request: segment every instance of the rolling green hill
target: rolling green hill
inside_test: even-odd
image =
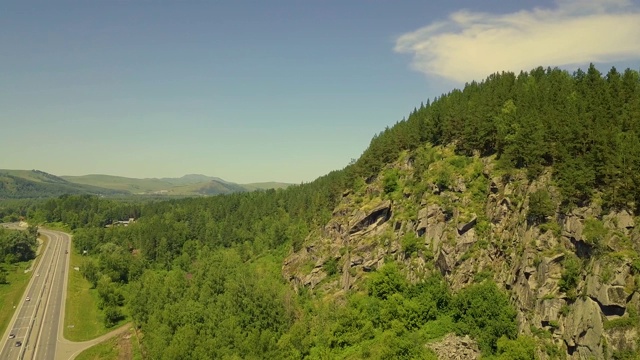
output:
[[[219,178],[196,174],[186,175],[180,178],[147,178],[143,179],[97,174],[78,176],[57,176],[38,170],[0,170],[0,199],[35,198],[54,197],[66,194],[92,194],[110,196],[144,195],[191,196],[206,196],[269,189],[285,188],[291,184],[273,182],[255,183],[243,185],[229,182]]]
[[[134,194],[151,195],[195,196],[202,195],[214,195],[274,188],[286,188],[289,184],[274,182],[254,183],[244,185],[226,181],[217,177],[213,177],[197,174],[191,174],[178,178],[150,178],[142,179],[105,175],[91,174],[93,175],[75,176],[62,176],[61,178],[70,182],[79,184],[96,186],[118,190],[124,190]]]
[[[118,189],[111,189],[90,185],[73,183],[54,175],[38,170],[0,170],[0,199],[34,198],[51,197],[67,194],[85,194],[108,195],[122,195],[129,193]]]
[[[166,181],[159,179],[141,179],[116,176],[99,174],[89,174],[91,175],[75,176],[62,176],[62,178],[72,183],[102,187],[126,191],[133,194],[138,194],[151,193],[157,191],[166,190],[174,185]]]

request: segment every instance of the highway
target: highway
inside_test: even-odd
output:
[[[40,229],[40,234],[48,238],[46,245],[39,256],[39,260],[33,271],[32,276],[20,303],[15,305],[16,310],[2,341],[2,348],[0,352],[0,359],[31,359],[56,360],[56,348],[62,336],[63,313],[66,289],[67,273],[69,266],[70,238],[68,234],[57,231]]]

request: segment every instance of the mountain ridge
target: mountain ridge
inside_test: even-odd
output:
[[[228,181],[218,177],[213,177],[200,174],[187,174],[178,178],[134,178],[103,174],[90,174],[78,176],[63,175],[59,176],[39,170],[22,170],[0,169],[0,198],[54,197],[64,194],[87,194],[123,196],[132,195],[202,196],[206,196],[258,190],[285,188],[292,184],[276,182],[270,182],[239,184]]]

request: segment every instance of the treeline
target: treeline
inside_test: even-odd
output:
[[[103,199],[93,195],[70,195],[66,194],[56,198],[49,199],[27,210],[27,216],[31,222],[38,223],[63,223],[67,225],[72,229],[98,227],[103,227],[115,221],[140,217],[142,203],[111,200]]]
[[[35,258],[36,252],[38,231],[36,227],[32,226],[26,231],[10,230],[0,227],[0,261],[9,264],[31,260]]]
[[[455,90],[415,109],[408,118],[387,129],[373,138],[369,147],[351,170],[355,177],[368,177],[377,175],[384,165],[396,159],[401,151],[414,149],[427,142],[436,145],[455,144],[457,153],[466,154],[496,155],[504,168],[525,168],[531,178],[538,176],[545,167],[553,165],[554,178],[562,192],[564,205],[581,204],[590,200],[595,190],[602,194],[605,208],[627,208],[640,205],[640,77],[637,71],[628,69],[622,73],[613,68],[604,76],[592,64],[586,72],[579,70],[572,75],[563,70],[540,67],[531,71],[517,74],[506,72],[489,76],[485,81],[468,83],[463,90]]]

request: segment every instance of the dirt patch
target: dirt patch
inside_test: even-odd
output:
[[[131,341],[136,339],[132,339],[132,336],[130,332],[126,332],[118,337],[117,343],[118,353],[118,360],[130,360],[133,358],[133,354]]]

